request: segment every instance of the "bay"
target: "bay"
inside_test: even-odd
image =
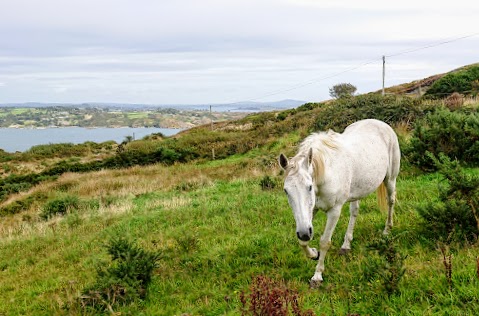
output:
[[[12,128],[0,128],[0,148],[7,152],[13,152],[18,151],[22,152],[28,150],[33,146],[45,144],[68,143],[79,144],[88,141],[99,143],[112,140],[120,144],[127,136],[131,136],[135,139],[140,139],[153,133],[161,133],[166,136],[171,136],[182,130],[178,129],[154,128],[131,128],[127,127],[117,128],[93,128],[71,127],[62,127],[60,128],[30,129]]]

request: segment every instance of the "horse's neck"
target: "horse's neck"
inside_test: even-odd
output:
[[[322,178],[318,178],[317,184],[324,186],[335,186],[341,182],[347,181],[351,171],[351,163],[354,158],[344,147],[338,147],[334,149],[327,148],[329,149],[324,153],[322,158],[323,162],[323,169]]]

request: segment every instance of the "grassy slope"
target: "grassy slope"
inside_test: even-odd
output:
[[[445,279],[441,253],[421,237],[415,206],[436,197],[438,176],[434,174],[417,176],[405,174],[398,181],[398,204],[395,231],[401,251],[406,255],[406,274],[400,286],[400,294],[388,297],[382,292],[378,277],[366,278],[373,253],[364,248],[366,244],[381,235],[385,217],[377,209],[374,195],[363,201],[351,256],[341,257],[336,254],[347,226],[347,211],[343,215],[333,239],[334,246],[326,262],[326,285],[320,290],[309,290],[307,282],[313,272],[315,263],[303,257],[294,235],[294,222],[281,186],[269,191],[263,191],[258,183],[263,175],[277,175],[278,169],[251,159],[252,153],[249,158],[236,157],[200,165],[157,166],[79,175],[71,174],[64,175],[57,186],[45,185],[36,189],[49,191],[67,187],[69,192],[85,199],[101,196],[106,200],[98,210],[83,209],[78,215],[72,214],[44,223],[25,219],[25,214],[16,216],[23,219],[22,225],[2,225],[0,256],[0,313],[46,315],[67,313],[64,308],[70,304],[83,288],[94,281],[96,264],[107,259],[103,245],[111,235],[120,234],[135,239],[145,248],[160,251],[162,256],[146,302],[123,308],[118,312],[149,315],[179,315],[186,313],[193,315],[236,315],[240,313],[239,292],[247,291],[252,276],[261,274],[284,281],[289,288],[299,291],[305,308],[311,308],[318,314],[344,314],[349,310],[363,315],[382,311],[386,314],[435,315],[458,315],[471,314],[479,308],[479,281],[476,275],[477,246],[453,248],[453,272],[454,290],[450,292]],[[325,216],[318,213],[315,222],[316,231],[323,229]]]

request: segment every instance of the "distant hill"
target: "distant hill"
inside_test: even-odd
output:
[[[279,110],[294,108],[307,102],[303,101],[287,99],[286,100],[266,102],[262,102],[246,101],[233,103],[215,104],[204,103],[194,104],[147,104],[115,103],[90,102],[78,103],[47,103],[37,102],[15,103],[6,103],[0,104],[0,107],[16,107],[31,108],[54,107],[62,106],[63,107],[74,107],[85,108],[89,107],[98,108],[109,108],[127,110],[143,110],[163,108],[169,108],[187,110],[209,110],[210,105],[214,111],[221,112],[225,112],[229,111],[236,112],[259,112]]]

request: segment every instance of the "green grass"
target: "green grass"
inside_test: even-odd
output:
[[[11,114],[16,115],[22,114],[28,112],[32,111],[31,110],[30,108],[15,108],[11,110]]]
[[[140,119],[147,118],[149,113],[147,112],[128,112],[127,115],[129,119]]]
[[[378,211],[374,194],[362,201],[351,255],[344,257],[337,254],[347,226],[348,214],[346,206],[333,237],[333,246],[326,259],[325,284],[319,289],[309,289],[308,281],[314,272],[315,262],[304,258],[294,234],[295,223],[281,187],[263,192],[259,184],[262,176],[244,176],[240,179],[218,180],[196,185],[179,185],[174,188],[149,192],[125,197],[132,206],[124,212],[100,212],[96,209],[84,211],[75,218],[70,215],[45,224],[44,228],[25,236],[5,238],[0,247],[0,314],[13,315],[39,315],[68,314],[66,307],[71,306],[84,288],[95,282],[95,266],[108,257],[103,246],[112,235],[121,235],[137,241],[144,248],[160,252],[161,258],[145,301],[115,310],[124,314],[143,315],[237,315],[241,313],[240,292],[247,292],[253,276],[264,275],[283,282],[291,289],[298,291],[304,308],[314,310],[317,315],[344,315],[348,313],[396,315],[471,315],[479,309],[479,280],[476,274],[477,245],[450,247],[453,254],[453,290],[449,290],[445,276],[441,254],[434,243],[421,237],[420,220],[414,208],[437,197],[438,174],[405,175],[398,180],[398,203],[393,233],[397,238],[397,245],[401,253],[407,255],[405,262],[406,273],[399,285],[399,292],[388,297],[381,288],[380,279],[371,268],[375,254],[366,248],[367,244],[380,237],[386,216]],[[208,163],[200,167],[205,174],[222,163],[229,168],[242,163],[241,159],[233,157],[230,161]],[[317,213],[314,224],[317,234],[312,243],[316,247],[325,222],[324,213]],[[199,166],[175,166],[170,168],[173,173]],[[25,229],[35,223],[25,223]],[[69,310],[74,314],[81,310]]]

